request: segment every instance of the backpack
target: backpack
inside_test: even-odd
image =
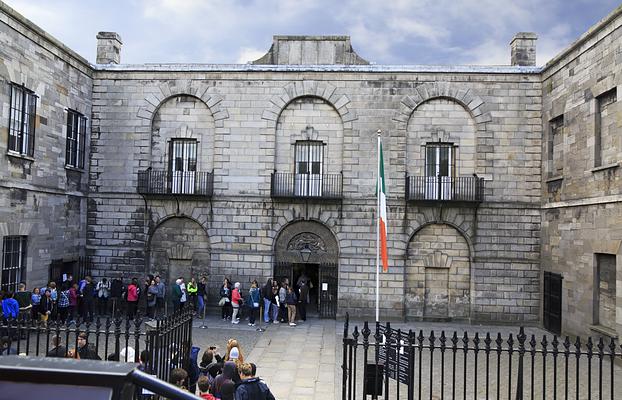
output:
[[[200,368],[200,372],[202,376],[206,376],[208,380],[210,387],[212,387],[216,377],[211,374],[210,371],[219,363],[215,362],[212,362],[204,368]]]

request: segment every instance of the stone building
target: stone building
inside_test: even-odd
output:
[[[157,273],[169,280],[181,275],[207,276],[212,301],[225,275],[247,287],[254,278],[262,284],[270,277],[289,277],[294,283],[303,272],[313,281],[313,302],[322,316],[373,314],[375,295],[375,222],[376,130],[382,130],[388,196],[389,272],[381,275],[381,316],[402,318],[537,323],[543,320],[549,329],[583,333],[590,324],[602,334],[622,333],[622,260],[616,256],[622,234],[615,228],[621,200],[617,182],[621,114],[616,90],[620,83],[622,8],[617,9],[544,67],[535,67],[535,34],[519,32],[511,42],[510,66],[395,66],[370,64],[354,51],[346,36],[277,36],[266,55],[247,65],[179,64],[122,65],[121,36],[108,32],[99,33],[97,64],[91,65],[2,3],[0,71],[4,88],[0,93],[0,146],[7,146],[2,167],[0,221],[3,249],[2,285],[10,285],[18,278],[37,285],[60,270],[49,265],[68,267],[82,256],[89,256],[94,276],[126,277]],[[35,96],[31,122],[14,135],[12,105],[17,90]],[[12,137],[27,137],[34,126],[34,152],[12,150]],[[560,274],[564,277],[560,293],[550,291]],[[17,242],[23,258],[14,255]],[[83,154],[86,163],[75,166]]]

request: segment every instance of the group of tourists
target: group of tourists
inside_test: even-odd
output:
[[[265,323],[287,323],[291,326],[296,326],[297,316],[301,321],[306,321],[306,309],[309,302],[309,293],[311,282],[304,272],[298,279],[295,286],[290,284],[289,279],[285,278],[280,282],[270,277],[261,289],[257,281],[253,280],[248,291],[247,295],[243,295],[241,284],[237,282],[232,286],[229,279],[225,278],[220,289],[220,295],[219,306],[221,306],[221,316],[223,320],[231,320],[231,324],[238,324],[240,320],[240,313],[245,307],[248,311],[249,326],[254,326],[261,308],[263,308],[263,319]]]
[[[216,346],[211,346],[202,353],[201,361],[198,360],[199,348],[193,347],[191,352],[190,365],[187,371],[181,368],[176,368],[171,371],[170,378],[170,383],[199,396],[204,399],[211,400],[274,400],[275,398],[265,382],[256,375],[256,365],[245,360],[240,344],[236,339],[232,338],[227,341],[226,351],[223,357],[219,354]]]
[[[126,283],[119,279],[102,278],[97,281],[90,276],[74,281],[70,274],[59,284],[53,281],[42,287],[38,287],[28,290],[25,283],[19,283],[17,292],[5,291],[0,292],[3,319],[31,318],[46,324],[49,319],[72,323],[76,321],[92,322],[95,315],[104,316],[125,316],[131,320],[139,314],[151,318],[159,317],[166,314],[169,307],[175,313],[191,306],[198,316],[204,316],[208,297],[207,278],[202,276],[199,280],[192,276],[187,283],[184,277],[179,277],[168,288],[159,276],[148,275],[141,284],[136,276]],[[256,279],[252,281],[249,288],[245,290],[240,282],[231,283],[230,278],[224,278],[219,294],[218,305],[221,309],[222,320],[230,320],[232,324],[238,324],[242,318],[248,318],[248,325],[254,327],[262,309],[262,317],[265,323],[287,323],[291,326],[296,326],[296,321],[305,321],[310,288],[312,284],[308,277],[303,273],[298,279],[295,285],[291,285],[287,277],[279,281],[271,278],[261,287]]]
[[[110,280],[103,278],[99,281],[95,281],[91,276],[87,276],[75,282],[70,275],[59,285],[53,280],[43,287],[38,287],[28,290],[25,283],[20,283],[16,292],[0,290],[0,300],[2,304],[2,319],[28,318],[40,321],[46,324],[49,319],[70,323],[74,322],[78,319],[87,322],[92,322],[95,315],[104,316],[110,315],[115,316],[127,315],[132,320],[140,308],[147,317],[153,318],[164,313],[165,295],[166,289],[159,276],[149,276],[141,287],[137,278],[133,278],[126,286],[119,278]]]

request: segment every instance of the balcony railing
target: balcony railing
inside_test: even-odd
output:
[[[338,200],[342,199],[342,174],[307,174],[285,173],[272,173],[271,186],[271,196],[274,198],[304,198],[334,200]]]
[[[206,172],[186,171],[150,170],[138,172],[138,193],[145,195],[170,195],[211,197],[213,193],[213,173]]]
[[[483,201],[484,197],[484,179],[473,176],[460,177],[438,176],[410,176],[406,178],[406,197],[407,201],[422,202],[457,202],[478,203]]]

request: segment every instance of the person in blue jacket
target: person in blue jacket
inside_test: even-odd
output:
[[[4,319],[17,319],[19,312],[19,303],[14,298],[14,292],[8,292],[4,298],[2,302],[2,308]]]

